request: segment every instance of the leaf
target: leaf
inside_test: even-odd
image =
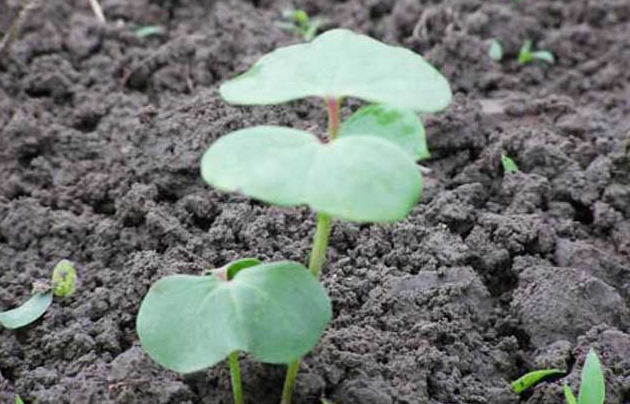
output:
[[[36,293],[28,300],[19,307],[0,313],[0,322],[6,329],[15,329],[23,327],[35,321],[43,315],[52,303],[52,292],[48,292],[46,293]]]
[[[328,400],[324,398],[320,398],[321,404],[334,404],[333,402]]]
[[[255,258],[243,258],[230,263],[226,267],[226,272],[228,281],[229,280],[233,279],[236,274],[240,271],[247,268],[259,265],[261,264],[261,261]]]
[[[134,31],[134,35],[137,37],[142,38],[154,35],[161,35],[165,33],[165,31],[164,27],[156,25],[151,25],[153,26],[145,26],[138,29]]]
[[[20,396],[18,395],[15,396],[14,404],[24,404],[24,403]]]
[[[492,39],[490,43],[490,47],[488,53],[490,58],[495,61],[500,61],[503,57],[503,49],[501,43],[496,39]]]
[[[503,169],[505,173],[517,172],[519,170],[518,167],[514,161],[509,157],[505,155],[501,155],[501,161]]]
[[[532,58],[542,60],[551,64],[555,64],[555,58],[553,54],[549,51],[541,50],[543,51],[536,51],[531,54]]]
[[[532,41],[530,40],[526,40],[521,48],[519,52],[518,59],[519,64],[524,64],[532,61],[533,59],[531,52],[532,46]]]
[[[241,105],[258,105],[275,104],[308,97],[336,98],[353,97],[370,102],[388,104],[418,112],[434,112],[444,109],[451,101],[451,90],[446,79],[419,55],[403,48],[386,45],[372,38],[342,29],[335,29],[321,34],[311,42],[280,48],[264,56],[245,73],[223,84],[220,88],[221,95],[229,103]]]
[[[201,173],[205,181],[222,191],[239,192],[262,201],[282,206],[308,205],[315,211],[339,218],[357,222],[393,222],[403,219],[417,202],[421,188],[421,178],[413,159],[406,153],[387,141],[371,136],[344,136],[325,145],[308,132],[287,128],[271,126],[258,126],[237,131],[220,138],[204,154],[201,164]]]
[[[546,369],[544,370],[538,370],[530,372],[515,381],[511,383],[512,390],[517,394],[521,394],[522,392],[536,384],[543,379],[547,377],[552,375],[556,375],[566,373],[561,370],[557,369]]]
[[[578,402],[575,397],[570,387],[565,383],[563,386],[563,391],[565,398],[567,404],[578,404]]]
[[[391,142],[406,151],[415,161],[430,158],[425,133],[424,126],[416,114],[410,111],[380,104],[364,106],[358,110],[341,125],[338,137],[351,136],[375,136]]]
[[[214,365],[235,351],[249,352],[259,361],[269,363],[289,363],[306,354],[315,344],[331,318],[331,305],[324,289],[303,265],[293,262],[285,261],[259,265],[237,273],[231,281],[225,282],[213,276],[172,275],[161,279],[152,286],[141,305],[137,320],[137,330],[142,346],[153,359],[165,367],[183,373],[194,372]]]
[[[54,267],[52,277],[52,286],[54,295],[63,298],[69,296],[76,290],[76,281],[77,277],[74,265],[70,260],[63,259]]]
[[[583,368],[581,378],[581,384],[578,397],[579,404],[603,404],[605,399],[605,381],[600,361],[594,349],[590,349]]]

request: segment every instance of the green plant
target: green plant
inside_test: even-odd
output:
[[[339,29],[326,32],[312,42],[278,49],[263,57],[246,72],[221,86],[220,93],[228,103],[243,105],[275,104],[310,97],[322,98],[328,113],[327,143],[306,131],[276,126],[259,126],[235,131],[220,138],[205,152],[201,162],[201,173],[204,180],[220,190],[240,193],[262,201],[282,206],[308,205],[316,214],[316,227],[309,264],[310,276],[302,265],[290,262],[256,264],[243,268],[231,278],[229,268],[204,277],[168,277],[154,285],[142,304],[138,318],[138,331],[142,345],[155,360],[175,370],[187,371],[209,366],[229,354],[231,365],[238,363],[233,352],[240,350],[252,353],[257,360],[289,364],[282,394],[282,404],[290,403],[301,357],[312,348],[330,317],[330,303],[318,281],[324,263],[333,218],[361,222],[391,222],[402,220],[417,202],[421,189],[421,177],[415,161],[428,156],[424,129],[415,112],[437,112],[450,104],[451,92],[447,80],[420,56],[408,50],[383,44],[369,37]],[[250,309],[268,313],[263,316],[235,316],[238,312],[247,314],[246,309],[229,311],[229,302],[235,302],[233,294],[225,293],[248,281],[265,286],[239,288],[236,297],[249,302],[255,300],[255,290],[263,290],[271,296],[266,301],[261,299]],[[342,125],[339,106],[346,96],[376,103],[360,109]],[[235,327],[253,327],[244,343],[229,343],[238,333],[223,336],[223,330],[231,330]],[[195,318],[194,327],[206,327],[193,337],[186,337],[188,318]],[[178,366],[183,354],[182,345],[194,356],[194,363],[185,362],[186,366]],[[275,302],[291,289],[301,289],[300,296]],[[292,317],[287,325],[278,320],[280,314]],[[243,400],[235,386],[235,401]],[[261,330],[274,333],[269,341]],[[222,345],[207,342],[220,337]],[[282,277],[275,273],[281,270],[285,272]]]
[[[28,300],[19,307],[0,313],[0,324],[8,329],[15,329],[23,327],[35,321],[44,314],[51,304],[54,296],[62,298],[66,297],[74,293],[76,286],[76,271],[72,262],[64,259],[59,262],[53,269],[52,278],[50,283],[35,283],[33,286],[33,293],[30,299]]]
[[[143,38],[156,35],[163,35],[165,32],[165,28],[161,26],[157,25],[150,25],[148,26],[144,26],[137,29],[133,31],[134,35],[139,38]]]
[[[565,383],[563,386],[563,390],[567,404],[603,404],[605,400],[605,380],[600,361],[594,349],[590,349],[587,355],[581,374],[581,383],[578,398],[575,397],[570,387]]]
[[[503,57],[503,48],[500,42],[496,39],[492,39],[490,42],[489,51],[488,49],[488,54],[491,59],[495,61],[500,61]]]
[[[314,18],[309,17],[306,11],[299,9],[297,10],[284,10],[282,13],[282,17],[286,20],[275,23],[276,25],[282,28],[302,37],[304,41],[310,42],[314,38],[318,31],[325,22],[323,18],[314,17]]]
[[[514,160],[502,153],[501,157],[501,161],[503,169],[505,173],[510,173],[519,171],[518,167],[514,161]]]
[[[519,64],[526,64],[531,62],[535,60],[541,60],[551,64],[555,63],[555,59],[553,54],[549,51],[545,50],[532,51],[533,44],[531,40],[526,40],[521,48],[519,52],[518,59]]]
[[[18,395],[16,395],[14,400],[14,404],[24,404],[24,403],[20,396]]]
[[[565,373],[564,371],[557,369],[546,369],[542,370],[538,370],[530,372],[521,377],[515,381],[511,383],[511,387],[513,391],[517,394],[521,394],[522,392],[536,384],[545,378],[550,376],[557,375]]]

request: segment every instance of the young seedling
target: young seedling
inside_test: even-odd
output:
[[[14,404],[24,404],[24,403],[20,396],[18,395],[15,396]]]
[[[526,64],[531,62],[535,60],[541,60],[551,64],[555,64],[555,59],[553,54],[549,51],[545,50],[532,51],[532,47],[533,45],[531,40],[526,40],[521,48],[519,52],[518,59],[519,64]]]
[[[282,14],[285,21],[276,22],[276,25],[283,29],[293,32],[294,34],[302,37],[304,41],[309,42],[314,38],[318,31],[325,22],[325,19],[316,17],[310,18],[304,10],[299,9],[297,10],[284,10]]]
[[[502,153],[501,157],[501,161],[503,169],[505,173],[511,173],[519,171],[517,164],[515,163],[513,159]]]
[[[40,283],[33,284],[33,293],[30,299],[17,308],[0,313],[0,324],[8,329],[15,329],[20,328],[32,323],[42,316],[47,310],[51,304],[54,296],[62,298],[69,296],[75,291],[76,285],[76,271],[72,262],[63,259],[54,267],[51,282],[42,284]]]
[[[161,279],[153,285],[143,300],[137,320],[137,331],[143,348],[152,358],[163,366],[181,373],[189,373],[213,366],[227,358],[230,367],[235,404],[243,404],[243,399],[238,358],[239,352],[247,352],[261,362],[278,364],[291,362],[307,353],[315,344],[331,317],[330,302],[323,287],[311,276],[302,264],[287,261],[264,264],[255,259],[244,259],[229,264],[224,267],[201,276],[183,275],[172,275]]]
[[[134,35],[139,38],[143,38],[151,36],[160,35],[164,35],[165,31],[165,28],[161,26],[157,25],[151,25],[149,26],[144,26],[135,30]]]
[[[416,161],[428,157],[424,128],[416,113],[441,111],[451,102],[451,92],[447,80],[420,56],[408,50],[383,44],[371,38],[338,28],[324,33],[311,42],[280,48],[261,58],[250,70],[221,86],[220,93],[228,103],[242,105],[268,105],[314,96],[322,99],[328,111],[328,138],[325,143],[317,136],[301,130],[275,126],[259,126],[238,130],[222,137],[205,152],[201,162],[201,173],[204,180],[220,190],[240,193],[265,202],[281,206],[309,206],[316,214],[316,226],[308,273],[302,265],[290,262],[260,264],[244,268],[231,278],[229,267],[205,277],[173,276],[157,282],[142,303],[137,325],[141,343],[151,356],[166,367],[182,372],[197,370],[214,364],[229,355],[231,365],[236,364],[236,351],[247,351],[260,361],[289,364],[282,394],[282,404],[290,404],[301,357],[311,349],[323,331],[330,317],[330,302],[318,282],[324,262],[333,218],[358,222],[395,222],[403,219],[417,202],[421,189],[421,178]],[[360,109],[342,125],[339,105],[346,96],[374,103]],[[243,398],[234,386],[236,403]]]
[[[591,349],[587,355],[581,375],[581,383],[578,398],[575,397],[570,387],[565,383],[563,386],[563,390],[567,404],[603,404],[605,400],[605,380],[600,361],[594,349]]]
[[[491,59],[495,61],[500,61],[503,57],[503,48],[500,42],[496,39],[492,39],[490,42],[489,51],[488,49],[488,54]]]
[[[543,370],[538,370],[530,372],[515,381],[511,383],[511,388],[516,394],[520,394],[529,388],[535,385],[547,377],[566,373],[564,371],[557,369],[545,369]]]

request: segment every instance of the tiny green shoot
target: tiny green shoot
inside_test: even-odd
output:
[[[24,403],[20,396],[18,395],[15,396],[14,404],[24,404]]]
[[[496,39],[492,39],[490,42],[489,51],[488,49],[488,54],[491,59],[495,61],[501,61],[503,57],[503,48],[500,42]]]
[[[308,269],[295,262],[260,263],[251,259],[241,260],[202,276],[175,275],[161,279],[152,286],[142,303],[137,321],[137,330],[142,346],[154,360],[168,368],[184,373],[210,367],[227,357],[231,368],[234,399],[237,404],[243,401],[237,352],[246,352],[261,362],[289,364],[281,398],[281,404],[290,404],[302,356],[314,346],[330,318],[330,301],[318,281],[324,264],[333,219],[365,223],[387,223],[403,220],[417,202],[421,191],[422,176],[416,162],[429,156],[424,127],[417,114],[441,111],[449,105],[452,95],[448,81],[418,54],[342,29],[324,32],[311,42],[280,48],[264,56],[246,72],[222,85],[219,94],[229,103],[237,105],[270,105],[311,97],[320,98],[328,113],[327,141],[306,131],[278,126],[258,126],[236,130],[220,138],[207,149],[201,160],[201,175],[204,180],[219,190],[238,193],[278,206],[309,206],[316,214],[316,226]],[[356,111],[342,124],[340,114],[341,103],[349,96],[372,103]],[[305,22],[305,14],[297,13],[292,17]]]
[[[51,282],[42,284],[38,283],[34,284],[32,296],[24,303],[19,307],[6,311],[0,313],[0,324],[7,329],[15,329],[23,327],[32,323],[38,319],[45,313],[52,303],[54,296],[61,298],[71,295],[76,290],[76,271],[72,262],[63,259],[54,267]]]
[[[511,173],[519,171],[517,164],[515,163],[513,159],[502,153],[501,158],[501,162],[503,169],[505,173]]]
[[[561,370],[557,369],[545,369],[543,370],[538,370],[530,372],[521,377],[515,381],[511,383],[511,388],[516,394],[520,394],[524,391],[533,386],[547,377],[555,375],[564,374],[565,372]]]
[[[521,48],[519,52],[518,59],[519,64],[526,64],[531,62],[535,60],[541,60],[551,64],[555,64],[555,59],[554,55],[550,51],[544,50],[532,51],[533,45],[532,40],[526,40]]]
[[[603,404],[605,400],[605,379],[600,361],[594,349],[590,349],[587,355],[581,374],[581,383],[577,400],[572,391],[568,385],[564,383],[563,390],[567,404]]]
[[[336,404],[324,398],[322,398],[320,399],[321,403],[322,404]]]
[[[156,25],[152,25],[150,26],[146,26],[139,28],[134,31],[134,35],[139,38],[143,38],[151,36],[160,35],[164,35],[165,31],[164,27]]]
[[[325,22],[323,18],[316,17],[310,18],[306,11],[299,9],[295,10],[285,10],[281,13],[285,21],[276,22],[276,25],[283,29],[290,31],[303,38],[304,41],[309,42],[314,38],[318,31]]]

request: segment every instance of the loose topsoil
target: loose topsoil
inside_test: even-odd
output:
[[[561,380],[550,380],[518,398],[507,383],[529,370],[546,367],[567,369],[566,381],[576,390],[586,350],[596,348],[605,366],[609,404],[630,403],[630,2],[626,0],[399,0],[309,0],[292,4],[328,20],[327,28],[343,26],[422,53],[448,77],[456,94],[449,110],[425,118],[432,154],[421,200],[406,221],[391,225],[363,225],[335,222],[323,281],[332,298],[335,318],[313,353],[305,359],[296,388],[295,404],[317,403],[321,395],[341,404],[561,404]],[[201,154],[214,140],[230,131],[257,124],[278,124],[324,132],[326,124],[321,102],[303,101],[277,107],[238,108],[226,105],[217,94],[218,85],[276,47],[301,40],[274,25],[288,2],[265,0],[101,0],[109,24],[99,24],[84,0],[48,0],[29,22],[7,58],[0,61],[0,311],[18,305],[29,296],[32,281],[47,277],[59,258],[75,260],[81,278],[77,294],[56,302],[40,321],[15,333],[0,329],[0,403],[10,403],[17,392],[27,403],[52,404],[225,404],[232,402],[226,365],[184,377],[158,367],[141,350],[133,326],[139,303],[151,283],[168,273],[196,273],[240,257],[305,261],[313,232],[313,214],[305,208],[281,209],[214,190],[201,181],[198,166]],[[242,357],[244,384],[249,403],[277,404],[285,368],[258,364]],[[514,59],[526,38],[556,55],[556,65],[537,62],[522,66]],[[0,32],[6,31],[22,0],[0,1]],[[132,29],[155,24],[166,27],[165,35],[138,39]],[[503,62],[488,58],[489,39],[500,39],[506,53]],[[512,157],[522,171],[505,176],[500,165],[501,153]]]

